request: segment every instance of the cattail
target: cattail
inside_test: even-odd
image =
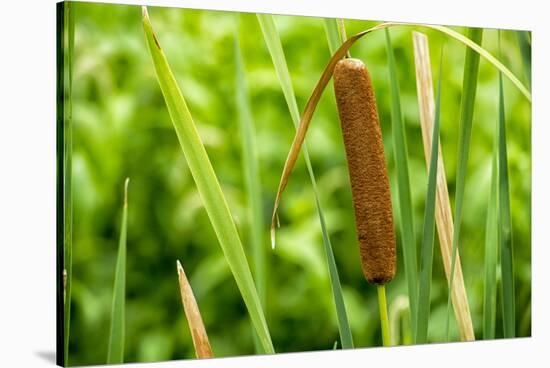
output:
[[[385,284],[393,279],[396,269],[396,252],[391,199],[380,126],[373,87],[366,66],[359,59],[347,58],[339,61],[334,68],[334,87],[343,136],[351,185],[362,268],[367,281],[373,284]]]

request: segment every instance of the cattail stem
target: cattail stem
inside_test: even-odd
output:
[[[380,314],[380,318],[382,334],[382,338],[383,346],[391,346],[391,339],[389,325],[389,321],[387,309],[386,293],[385,289],[385,285],[377,285],[378,299],[379,308]]]
[[[346,58],[339,61],[334,69],[334,86],[348,164],[362,268],[367,281],[377,286],[383,342],[384,346],[391,345],[386,297],[384,284],[392,280],[396,270],[396,261],[395,238],[390,190],[380,126],[372,83],[366,67],[359,59]]]

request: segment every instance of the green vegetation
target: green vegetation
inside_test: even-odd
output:
[[[129,178],[127,178],[124,185],[124,194],[122,218],[117,261],[115,271],[111,317],[111,325],[107,357],[107,364],[119,364],[124,362],[125,319],[126,279],[127,238],[128,199],[128,192]]]
[[[362,347],[409,343],[418,338],[414,331],[422,327],[426,342],[457,341],[461,338],[448,307],[449,290],[438,245],[428,243],[434,220],[425,209],[432,208],[433,179],[426,167],[419,120],[411,26],[392,27],[390,41],[383,30],[370,33],[353,45],[350,53],[367,64],[375,89],[391,185],[398,249],[397,275],[385,288],[387,299],[365,282],[360,265],[348,172],[331,82],[320,98],[307,135],[309,153],[297,161],[278,212],[280,223],[275,250],[269,244],[269,221],[285,160],[307,101],[341,40],[337,22],[311,17],[270,16],[275,30],[269,37],[283,49],[277,63],[256,15],[170,8],[149,8],[156,39],[146,19],[144,35],[140,6],[74,3],[74,49],[72,55],[71,123],[72,133],[72,267],[69,357],[70,365],[103,364],[109,351],[110,361],[141,362],[195,357],[194,343],[183,313],[173,265],[182,258],[216,358],[255,353],[255,333],[264,352],[327,350],[349,346]],[[531,108],[528,75],[531,66],[526,34],[501,30],[502,56],[498,52],[498,31],[483,30],[483,57],[448,35],[452,32],[473,37],[465,28],[416,27],[429,37],[432,66],[445,42],[445,67],[438,79],[443,92],[438,99],[439,134],[452,208],[462,207],[457,242],[476,338],[531,335],[531,208]],[[131,204],[122,225],[120,190],[125,177],[132,177]],[[349,38],[378,22],[344,21]],[[417,272],[424,283],[431,272],[430,292],[419,298],[418,282],[410,282]],[[119,254],[125,230],[128,250],[124,264]],[[428,312],[429,320],[416,324],[416,311]],[[122,333],[123,352],[112,347]],[[432,272],[421,265],[433,257]],[[125,308],[113,308],[123,294]],[[461,109],[461,95],[472,100]],[[125,268],[125,289],[118,273]],[[500,233],[490,232],[497,222]],[[478,58],[479,72],[471,64]],[[513,308],[502,308],[510,300]]]
[[[274,353],[273,345],[266,323],[262,308],[247,260],[233,219],[217,178],[189,110],[152,27],[146,8],[143,8],[143,25],[147,42],[156,73],[157,78],[180,144],[208,216],[242,296],[262,345],[265,353]]]

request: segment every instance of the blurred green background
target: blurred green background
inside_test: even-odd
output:
[[[125,362],[194,358],[194,350],[180,300],[175,261],[180,258],[191,281],[215,355],[220,357],[255,353],[248,315],[201,202],[166,109],[145,42],[139,6],[74,3],[75,15],[73,110],[73,185],[74,195],[73,296],[69,357],[71,365],[103,364],[106,360],[111,302],[125,177],[130,177],[129,204]],[[195,120],[235,220],[249,258],[246,199],[241,160],[242,153],[235,96],[234,38],[238,27],[255,127],[261,178],[268,268],[267,320],[277,353],[331,349],[339,336],[313,194],[303,159],[299,160],[281,204],[277,249],[270,251],[268,228],[273,202],[283,165],[295,131],[255,14],[150,7],[149,12],[158,37]],[[364,280],[360,267],[347,167],[331,82],[320,101],[308,134],[309,149],[343,287],[346,306],[356,347],[381,346],[376,290]],[[498,73],[484,58],[481,62],[468,172],[460,253],[476,336],[481,339],[484,244],[494,127],[497,122]],[[515,265],[517,335],[531,336],[531,141],[531,105],[505,78],[505,92]],[[420,246],[427,176],[419,123],[412,43],[412,28],[401,27],[390,30],[396,56],[407,135],[417,242]],[[275,16],[299,105],[302,110],[330,56],[322,18]],[[458,124],[465,46],[436,32],[422,29],[429,37],[435,81],[440,49],[445,42],[442,83],[441,139],[450,194],[453,202],[457,154]],[[394,199],[395,165],[391,144],[388,71],[384,35],[381,31],[367,36],[351,49],[352,55],[366,62],[375,87]],[[447,292],[439,247],[436,239],[429,341],[444,341]],[[502,61],[525,82],[516,34],[512,31],[502,31]],[[397,278],[387,286],[390,316],[407,295],[402,260],[399,254]],[[485,30],[483,47],[497,55],[497,30]],[[348,36],[371,26],[376,22],[346,20]],[[500,301],[497,316],[497,336],[502,336]],[[459,340],[453,316],[451,327],[452,339]]]

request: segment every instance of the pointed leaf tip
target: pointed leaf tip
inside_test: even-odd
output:
[[[276,245],[275,240],[275,230],[273,227],[271,230],[271,242],[272,250],[274,250]]]
[[[128,204],[128,190],[130,178],[128,176],[125,180],[124,187],[124,206],[127,206]]]

